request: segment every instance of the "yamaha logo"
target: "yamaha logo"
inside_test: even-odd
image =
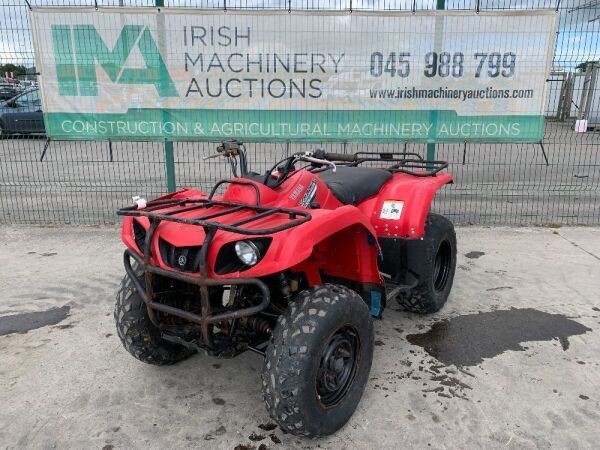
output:
[[[184,255],[180,255],[178,259],[178,264],[180,267],[184,267],[186,265],[187,261],[187,257]]]

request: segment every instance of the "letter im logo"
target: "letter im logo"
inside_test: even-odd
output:
[[[178,93],[156,44],[149,29],[142,25],[125,25],[121,31],[113,49],[109,49],[96,29],[93,25],[52,25],[52,34],[59,91],[60,96],[98,96],[98,86],[96,72],[97,65],[101,66],[112,82],[119,84],[153,84],[160,97],[177,97]],[[137,47],[144,61],[145,68],[123,68],[133,48]]]

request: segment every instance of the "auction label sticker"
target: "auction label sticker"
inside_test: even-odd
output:
[[[70,8],[41,7],[30,11],[47,135],[56,139],[219,140],[235,138],[247,141],[446,142],[538,142],[543,136],[546,80],[551,64],[557,18],[555,10],[481,11],[360,12],[336,11],[211,10],[175,8]]]
[[[404,203],[403,201],[395,200],[387,200],[384,201],[380,215],[380,219],[385,219],[396,220],[400,219]]]

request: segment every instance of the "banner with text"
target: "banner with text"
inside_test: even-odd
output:
[[[550,69],[557,16],[554,11],[467,12],[431,11],[412,13],[232,11],[185,9],[125,9],[34,8],[31,13],[37,66],[39,71],[47,136],[60,139],[217,140],[236,138],[246,141],[449,142],[457,141],[538,142],[543,136],[546,78]]]

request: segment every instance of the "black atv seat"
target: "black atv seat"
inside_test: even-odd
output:
[[[350,167],[338,166],[336,172],[329,169],[321,173],[320,177],[333,193],[338,200],[345,204],[357,205],[365,199],[378,193],[385,182],[392,178],[392,173],[383,169],[360,167]]]

